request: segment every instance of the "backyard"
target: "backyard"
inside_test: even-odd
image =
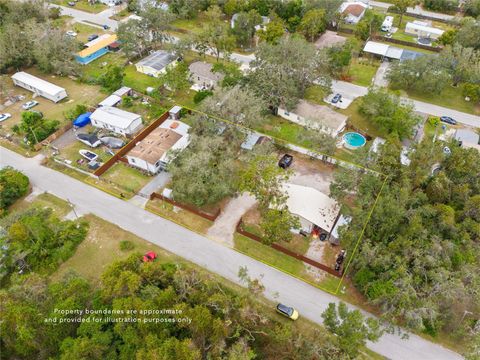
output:
[[[100,2],[91,3],[87,0],[79,0],[75,1],[75,6],[72,8],[79,10],[88,12],[93,13],[98,13],[108,8],[105,4],[103,4]],[[63,6],[68,7],[70,7],[68,3],[72,0],[51,0],[52,3]]]

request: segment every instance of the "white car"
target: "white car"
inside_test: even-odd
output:
[[[0,122],[4,121],[10,118],[11,118],[12,115],[9,113],[2,113],[4,114],[0,114]]]
[[[24,110],[28,110],[34,107],[39,104],[37,101],[33,100],[31,101],[29,101],[22,105],[22,107]]]
[[[74,31],[70,30],[66,32],[66,35],[72,37],[76,37],[77,35],[78,34]]]

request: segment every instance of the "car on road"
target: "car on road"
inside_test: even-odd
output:
[[[292,320],[297,320],[299,316],[299,314],[297,310],[296,310],[292,307],[287,306],[283,304],[279,303],[276,307],[276,311],[284,316],[285,316],[291,319]]]
[[[143,257],[143,262],[152,262],[157,258],[157,254],[154,252],[147,252]]]
[[[331,101],[331,103],[335,104],[339,102],[342,102],[342,95],[338,93],[336,94],[335,94]]]
[[[77,35],[78,34],[74,31],[70,30],[66,32],[66,35],[70,37],[76,37]]]
[[[282,156],[282,157],[279,161],[278,166],[284,169],[286,169],[291,166],[291,165],[293,161],[293,156],[288,154],[286,154]]]
[[[12,115],[9,113],[4,113],[0,114],[0,122],[4,121],[10,118],[11,118]]]
[[[73,1],[69,1],[71,2],[68,2],[68,5],[72,7],[73,7],[77,4]]]
[[[110,26],[105,24],[101,26],[103,27],[102,28],[105,30],[111,29],[110,28]]]
[[[100,36],[96,34],[92,34],[88,36],[87,40],[90,41],[91,41],[96,39]]]
[[[448,116],[441,116],[440,119],[441,122],[447,123],[452,125],[456,125],[457,123],[457,121],[452,118]]]
[[[31,101],[29,101],[22,105],[22,107],[24,110],[28,110],[34,107],[39,104],[37,101],[33,100]]]

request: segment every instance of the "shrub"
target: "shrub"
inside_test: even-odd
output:
[[[135,247],[135,246],[131,241],[127,240],[124,240],[120,241],[120,250],[123,251],[129,251],[134,249]]]
[[[193,100],[195,104],[197,104],[199,103],[207,97],[213,95],[213,92],[208,90],[200,90],[202,91],[198,91],[194,96]]]

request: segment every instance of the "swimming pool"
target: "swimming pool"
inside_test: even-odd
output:
[[[344,145],[347,149],[355,150],[356,149],[362,147],[366,144],[366,138],[362,135],[356,132],[349,132],[343,135]]]

